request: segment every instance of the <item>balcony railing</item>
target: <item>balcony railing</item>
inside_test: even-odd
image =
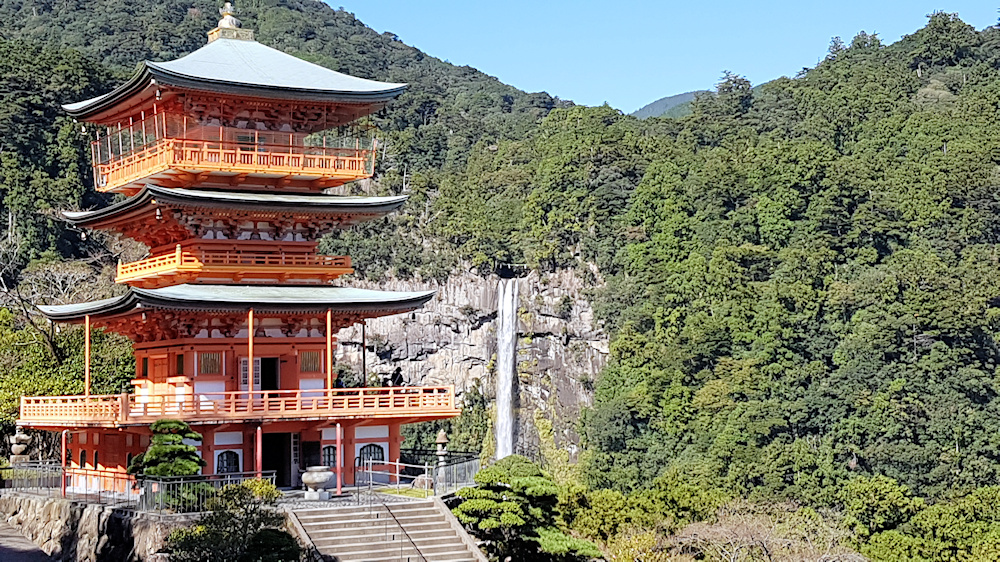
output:
[[[127,186],[145,178],[169,171],[195,173],[199,172],[310,178],[332,178],[345,182],[372,176],[375,152],[374,147],[364,149],[359,138],[356,147],[329,147],[294,145],[251,144],[226,141],[164,138],[109,159],[95,158],[94,171],[98,191],[111,191]]]
[[[250,279],[276,279],[280,281],[313,279],[322,282],[327,282],[343,275],[353,273],[350,256],[329,256],[306,253],[272,253],[223,249],[186,249],[178,244],[173,252],[126,264],[118,264],[115,282],[142,285],[160,285],[166,282],[184,281],[202,275],[228,278],[238,282]]]
[[[43,427],[112,427],[121,425],[150,423],[160,418],[174,418],[197,422],[243,421],[248,419],[295,420],[352,418],[390,418],[409,417],[439,419],[459,415],[453,386],[299,390],[234,391],[199,394],[126,394],[110,395],[21,397],[19,424]]]

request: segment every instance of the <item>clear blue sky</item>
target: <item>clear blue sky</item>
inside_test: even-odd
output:
[[[542,91],[586,105],[609,104],[628,113],[658,98],[691,90],[712,88],[726,69],[745,76],[755,85],[783,75],[792,76],[803,67],[815,65],[826,53],[831,38],[838,35],[847,43],[858,31],[876,32],[887,44],[924,26],[927,14],[935,11],[958,12],[963,20],[979,29],[996,24],[1000,2],[957,0],[843,0],[838,2],[798,1],[767,2],[708,0],[681,2],[630,0],[605,1],[509,0],[502,2],[475,0],[327,0],[334,8],[342,6],[375,31],[397,33],[401,40],[433,56],[461,65],[469,65],[523,90]]]

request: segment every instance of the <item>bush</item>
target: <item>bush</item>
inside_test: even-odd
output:
[[[460,489],[456,495],[463,501],[452,510],[457,518],[477,537],[485,541],[485,550],[496,559],[529,560],[572,560],[600,556],[600,552],[593,543],[568,536],[557,524],[559,486],[535,464],[522,456],[512,455],[478,472],[475,477],[477,487]]]
[[[173,562],[270,562],[299,561],[301,548],[292,536],[280,528],[284,525],[284,516],[273,507],[281,493],[272,483],[261,480],[249,480],[241,483],[223,487],[215,498],[209,501],[210,512],[200,519],[193,527],[175,530],[167,539],[167,549]]]

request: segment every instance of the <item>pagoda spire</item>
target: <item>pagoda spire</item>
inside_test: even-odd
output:
[[[237,29],[242,27],[242,22],[235,17],[236,11],[231,2],[225,2],[222,8],[219,9],[220,15],[223,16],[220,20],[217,26],[218,28],[231,29]]]
[[[242,22],[234,16],[238,12],[231,2],[225,2],[219,12],[222,17],[218,22],[217,27],[208,32],[208,42],[210,43],[220,38],[250,41],[254,41],[254,35],[252,30],[242,29]]]

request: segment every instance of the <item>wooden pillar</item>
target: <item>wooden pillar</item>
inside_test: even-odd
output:
[[[362,386],[368,386],[366,368],[366,322],[362,320],[362,373],[363,375]]]
[[[400,459],[400,447],[402,439],[400,432],[401,424],[388,424],[388,456],[387,461],[399,463]],[[391,475],[390,478],[391,482],[395,483],[397,479]],[[396,464],[396,469],[398,472],[398,464]]]
[[[61,464],[62,468],[61,481],[61,495],[64,499],[66,496],[66,489],[67,485],[66,480],[67,477],[65,469],[67,468],[67,445],[69,430],[63,430],[61,433]]]
[[[214,475],[216,469],[214,453],[214,438],[215,428],[211,427],[202,431],[203,438],[201,446],[203,460],[205,460],[206,465],[202,472],[203,475]]]
[[[344,460],[343,441],[343,429],[341,424],[337,422],[336,429],[336,453],[337,457],[336,462],[336,474],[337,482],[336,495],[342,495],[343,471]]]
[[[84,395],[89,397],[91,384],[91,320],[90,315],[85,315],[85,364],[84,368],[85,372],[85,388]]]
[[[255,469],[258,478],[262,477],[262,426],[258,425],[256,429],[255,448]]]
[[[333,389],[333,351],[332,328],[332,309],[328,309],[326,316],[326,364],[327,378],[326,385],[327,389]]]
[[[251,307],[248,312],[248,390],[248,396],[252,398],[254,389],[255,372],[254,359],[254,311]]]

